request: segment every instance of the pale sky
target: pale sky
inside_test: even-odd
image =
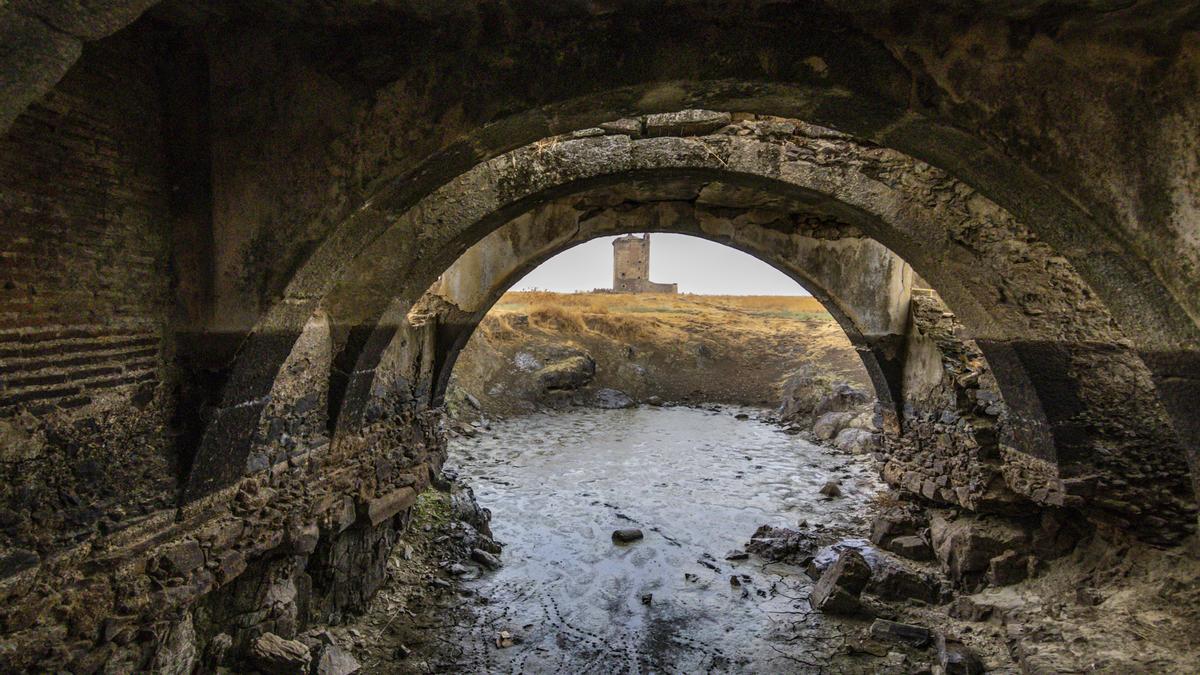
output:
[[[680,293],[720,295],[809,295],[805,289],[781,272],[751,256],[724,245],[688,235],[657,233],[651,235],[651,252],[650,273],[651,281],[662,283],[678,283]],[[512,290],[546,290],[560,292],[587,291],[612,287],[612,237],[601,237],[563,252],[547,261],[519,281]]]

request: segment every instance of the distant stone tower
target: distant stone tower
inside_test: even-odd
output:
[[[616,238],[613,242],[614,252],[614,267],[613,290],[619,292],[644,293],[678,293],[677,284],[653,283],[649,279],[650,245],[650,235],[646,234],[640,237],[631,234]]]

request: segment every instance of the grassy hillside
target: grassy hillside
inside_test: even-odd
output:
[[[655,395],[663,399],[736,403],[772,406],[778,405],[780,385],[788,375],[807,363],[814,372],[861,385],[867,384],[860,360],[837,323],[814,298],[799,296],[714,296],[649,294],[514,292],[505,295],[482,322],[454,369],[454,385],[480,399],[486,409],[506,415],[564,398],[561,394],[549,395],[537,377],[540,368],[584,353],[596,362],[596,372],[589,388],[608,387],[624,391],[639,400]]]

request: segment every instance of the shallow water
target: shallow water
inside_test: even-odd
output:
[[[475,491],[480,504],[492,510],[494,535],[505,544],[502,568],[465,583],[466,592],[479,599],[452,624],[441,626],[439,641],[448,646],[440,667],[461,672],[787,672],[825,670],[840,644],[838,628],[807,610],[808,578],[793,569],[752,559],[733,563],[724,559],[729,550],[740,549],[760,524],[796,526],[799,520],[843,535],[865,530],[866,503],[878,487],[873,469],[864,459],[833,454],[756,419],[738,420],[734,414],[751,410],[642,407],[615,411],[585,409],[532,415],[496,424],[481,437],[452,441],[449,463]],[[642,528],[646,538],[625,546],[612,542],[613,529]],[[844,497],[828,500],[817,491],[829,479],[840,479]],[[494,638],[504,629],[516,638],[514,646],[497,650]]]

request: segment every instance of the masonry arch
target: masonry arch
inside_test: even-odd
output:
[[[870,377],[888,427],[897,430],[902,351],[913,279],[911,268],[896,255],[851,227],[826,222],[804,234],[785,232],[778,219],[803,218],[803,214],[767,211],[754,218],[749,205],[740,208],[705,206],[687,198],[734,192],[732,187],[714,183],[687,185],[691,181],[675,180],[669,190],[676,200],[633,203],[619,186],[541,205],[503,225],[471,247],[443,274],[425,296],[422,304],[436,311],[437,354],[431,399],[440,402],[459,354],[484,316],[506,291],[532,269],[565,250],[595,238],[641,231],[687,234],[720,243],[753,256],[799,283],[827,308],[857,350]]]
[[[800,205],[803,212],[850,225],[898,254],[941,294],[994,365],[1010,409],[1009,444],[1026,456],[1014,481],[1030,485],[1048,502],[1064,502],[1064,477],[1101,470],[1115,476],[1143,462],[1136,455],[1169,447],[1164,476],[1184,462],[1155,395],[1149,373],[1117,329],[1106,308],[1069,263],[1000,206],[944,172],[902,154],[799,121],[686,110],[651,137],[610,126],[543,140],[475,165],[394,218],[385,216],[385,195],[357,227],[380,231],[366,241],[337,238],[296,274],[288,295],[263,324],[272,340],[289,333],[287,326],[319,304],[328,313],[337,338],[330,422],[342,437],[361,427],[381,355],[402,322],[386,309],[397,300],[412,303],[470,246],[537,204],[619,184],[660,185],[682,178],[722,184]],[[244,463],[244,443],[213,444],[209,438],[229,438],[219,417],[202,445],[188,489],[194,497],[237,478]],[[1151,414],[1128,420],[1089,381],[1099,360],[1138,373],[1120,397],[1136,397]],[[234,375],[232,392],[253,385],[234,405],[238,415],[254,415],[258,391],[270,381],[270,358]],[[1099,457],[1092,450],[1114,417],[1138,440]],[[349,248],[358,252],[333,265],[327,250]],[[650,129],[650,121],[634,120],[639,129]]]

